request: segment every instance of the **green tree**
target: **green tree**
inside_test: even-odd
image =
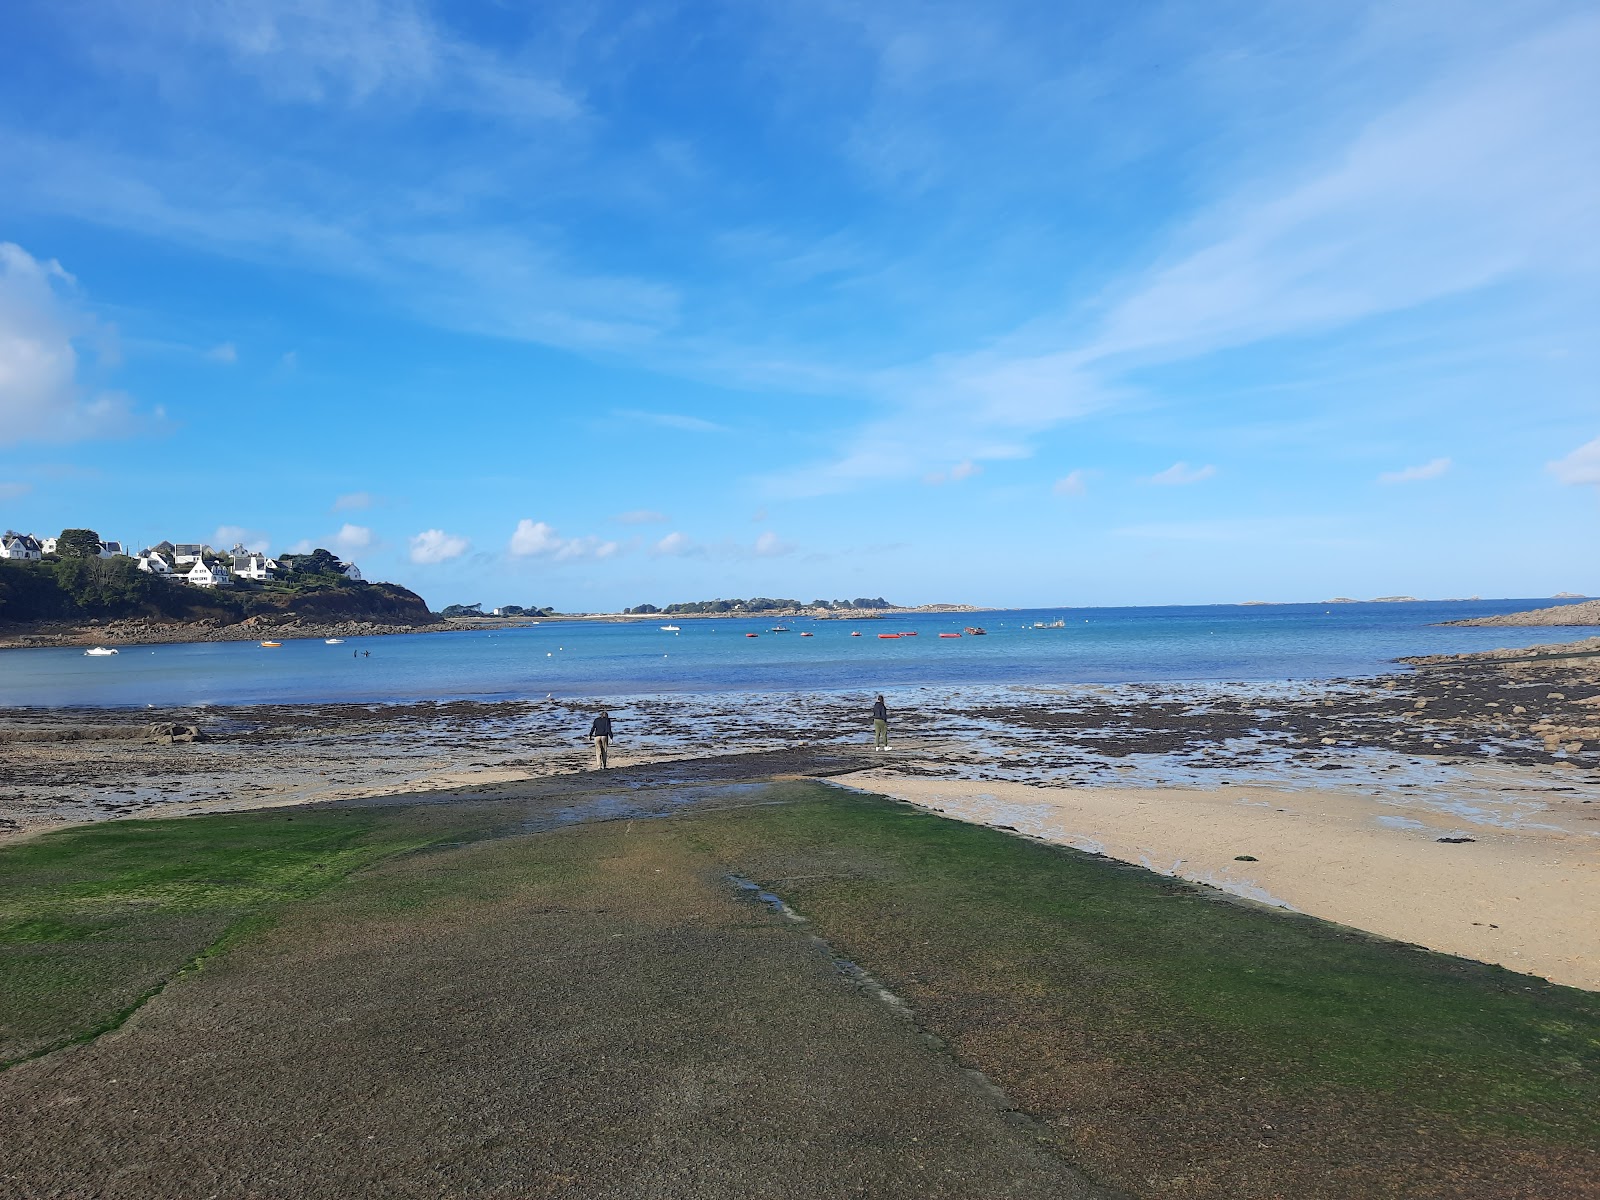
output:
[[[56,554],[62,558],[97,558],[101,548],[101,540],[97,532],[89,529],[64,529],[57,541]]]

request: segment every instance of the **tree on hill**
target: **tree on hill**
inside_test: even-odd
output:
[[[323,548],[317,548],[307,554],[283,555],[279,561],[290,571],[298,574],[338,576],[342,578],[341,560],[335,555]]]
[[[440,614],[445,617],[478,617],[483,615],[481,601],[470,604],[453,604],[445,607]]]
[[[101,539],[95,530],[74,528],[63,530],[57,541],[56,554],[62,558],[98,558],[101,548]]]

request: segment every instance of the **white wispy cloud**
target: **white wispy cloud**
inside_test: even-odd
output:
[[[1587,13],[1471,58],[1354,129],[1318,161],[1302,162],[1273,178],[1249,177],[1177,232],[1163,261],[1106,287],[1096,319],[1074,310],[1042,315],[981,351],[943,355],[916,365],[880,371],[858,381],[888,414],[849,435],[838,457],[771,478],[775,491],[814,495],[922,473],[950,444],[994,442],[997,447],[971,453],[974,460],[1021,455],[1038,432],[1113,405],[1130,371],[1275,339],[1321,332],[1521,279],[1579,280],[1595,268],[1600,245],[1592,236],[1592,213],[1600,208],[1600,180],[1587,113],[1600,109],[1600,20]]]
[[[1217,471],[1214,465],[1208,465],[1192,468],[1185,462],[1180,461],[1157,473],[1141,478],[1142,483],[1159,486],[1186,486],[1207,480],[1215,476]]]
[[[1051,490],[1057,495],[1066,496],[1079,496],[1087,493],[1088,479],[1088,472],[1082,469],[1076,469],[1056,480]]]
[[[236,346],[230,342],[224,342],[206,351],[206,357],[212,361],[228,365],[235,365],[238,360],[238,354]]]
[[[617,523],[632,525],[666,523],[669,519],[667,515],[659,511],[648,509],[638,509],[621,513],[613,518]]]
[[[627,423],[645,424],[689,432],[710,433],[731,433],[730,427],[692,415],[631,409],[614,410],[613,416]]]
[[[99,348],[99,359],[114,358],[113,331],[98,321],[81,302],[75,279],[54,260],[39,260],[14,243],[0,241],[0,445],[24,441],[64,442],[150,431],[165,419],[160,408],[141,414],[127,395],[86,382],[80,347]]]
[[[1569,485],[1600,485],[1600,437],[1580,446],[1564,457],[1547,464],[1547,468],[1561,483]]]
[[[546,558],[556,561],[567,561],[577,559],[606,559],[615,556],[621,549],[620,543],[592,536],[563,538],[551,524],[524,518],[517,524],[508,544],[508,552],[516,558]]]
[[[235,78],[251,79],[266,97],[285,104],[390,107],[423,103],[523,123],[580,117],[582,104],[553,79],[522,67],[444,30],[419,0],[260,0],[252,4],[162,5],[141,8],[138,20],[121,27],[120,56],[128,69],[147,69],[156,64],[171,72],[183,61],[193,73],[211,69],[215,55],[179,56],[173,52],[182,45],[198,45],[219,54]],[[115,11],[103,15],[115,22]]]
[[[377,499],[372,493],[363,491],[338,495],[330,507],[330,512],[337,513],[345,511],[356,511],[369,509],[373,507]]]
[[[9,500],[16,499],[31,492],[34,485],[28,482],[14,481],[0,482],[0,500]]]
[[[982,472],[982,466],[969,459],[964,459],[947,469],[935,470],[924,475],[923,482],[933,486],[939,486],[949,483],[959,483]]]
[[[758,557],[774,557],[786,555],[793,553],[796,547],[780,538],[775,532],[768,530],[758,536],[753,547],[753,553]]]
[[[703,550],[685,534],[680,531],[673,531],[657,541],[651,549],[652,553],[665,556],[686,556]]]
[[[469,538],[450,534],[436,528],[425,530],[409,539],[410,548],[409,555],[411,562],[421,565],[432,565],[455,559],[466,553],[470,546]]]
[[[1422,464],[1415,465],[1389,472],[1381,473],[1378,477],[1378,483],[1389,484],[1424,481],[1438,478],[1449,472],[1453,461],[1448,457],[1439,457]]]

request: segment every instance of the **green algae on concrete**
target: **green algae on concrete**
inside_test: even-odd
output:
[[[0,1067],[112,1028],[178,973],[265,922],[285,903],[312,896],[381,857],[427,844],[437,836],[438,814],[404,810],[280,810],[174,819],[118,821],[63,830],[0,849]]]

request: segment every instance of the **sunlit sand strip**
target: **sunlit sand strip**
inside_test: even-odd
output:
[[[1255,786],[1233,786],[1209,790],[1168,788],[1054,788],[1007,782],[902,777],[885,768],[846,776],[842,781],[964,820],[1011,827],[1022,833],[1097,853],[1388,937],[1538,975],[1558,983],[1600,990],[1600,838],[1589,794],[1554,796],[1533,805],[1525,794],[1494,805],[1453,806],[1443,793],[1363,795],[1333,790],[1286,791]],[[1473,841],[1441,843],[1439,837],[1466,837]]]

